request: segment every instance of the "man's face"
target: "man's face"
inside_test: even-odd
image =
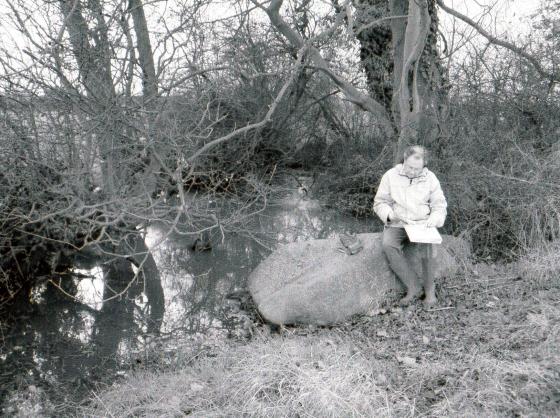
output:
[[[413,168],[422,168],[424,165],[424,159],[422,154],[420,153],[415,153],[411,155],[406,159],[407,166],[408,165]]]

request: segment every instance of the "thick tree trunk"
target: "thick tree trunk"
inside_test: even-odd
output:
[[[418,87],[420,96],[423,98],[423,109],[421,113],[419,121],[418,140],[419,143],[431,148],[432,151],[436,151],[439,145],[438,140],[441,136],[441,131],[445,129],[448,98],[449,84],[446,78],[446,73],[443,66],[437,44],[439,20],[437,10],[437,4],[436,0],[428,0],[427,3],[430,20],[430,24],[425,46],[421,58],[419,70],[419,82]]]
[[[377,25],[360,30],[360,28],[372,22],[382,18],[387,18],[389,15],[388,0],[356,0],[354,4],[356,10],[355,29],[357,38],[360,43],[360,60],[364,69],[370,94],[374,99],[384,104],[387,111],[391,111],[392,96],[393,70],[392,47],[392,38],[390,22],[386,21]]]
[[[156,101],[155,100],[158,96],[158,80],[154,60],[150,36],[143,5],[142,0],[129,0],[128,6],[128,10],[132,16],[140,66],[142,71],[143,103],[147,111],[146,128],[148,143],[146,153],[149,157],[145,164],[140,168],[137,176],[138,180],[134,186],[138,191],[134,191],[138,193],[144,192],[150,195],[155,191],[157,182],[157,174],[161,169],[158,159],[150,153],[150,147],[157,143],[155,127],[156,123],[155,110]]]
[[[139,155],[131,145],[137,145],[138,141],[134,140],[135,136],[126,121],[126,111],[117,100],[111,68],[112,49],[109,40],[109,34],[102,3],[98,0],[58,0],[64,18],[72,47],[72,52],[77,63],[81,84],[85,90],[91,110],[92,129],[99,141],[103,175],[103,190],[108,195],[117,195],[125,191],[135,193],[151,193],[147,186],[155,187],[155,181],[149,181],[154,173],[154,159],[138,168]],[[133,19],[139,63],[142,70],[143,100],[147,108],[147,129],[149,143],[153,143],[154,129],[154,115],[150,111],[158,92],[158,84],[149,32],[141,0],[128,0],[128,11]],[[135,66],[133,61],[129,67]],[[133,50],[130,57],[134,57]]]
[[[351,83],[331,70],[328,62],[324,59],[319,50],[314,47],[292,28],[288,24],[283,18],[279,12],[284,0],[272,0],[267,8],[259,4],[267,14],[272,24],[279,33],[283,35],[290,44],[299,49],[306,48],[308,52],[310,60],[316,67],[328,76],[331,80],[345,95],[347,100],[355,104],[364,110],[368,111],[374,115],[379,122],[381,132],[389,138],[394,136],[394,128],[389,114],[383,104],[368,95],[364,94],[360,91]],[[251,0],[256,4],[256,0]]]
[[[86,92],[93,122],[92,128],[100,141],[101,157],[103,161],[104,188],[107,195],[111,197],[124,191],[130,192],[132,186],[145,186],[143,179],[131,178],[133,164],[140,158],[131,153],[129,145],[134,144],[125,134],[127,130],[127,121],[123,120],[126,113],[117,101],[111,70],[112,51],[109,42],[108,31],[103,12],[102,5],[99,0],[87,0],[85,7],[93,19],[88,23],[95,29],[90,29],[86,20],[81,0],[59,0],[60,5],[72,46],[72,52],[77,63],[81,83]],[[146,292],[150,301],[152,321],[148,329],[158,331],[164,313],[163,292],[156,263],[141,237],[134,235],[130,244],[125,235],[121,237],[117,231],[112,237],[119,243],[114,250],[119,256],[107,266],[109,272],[108,277],[119,274],[131,280],[134,276],[129,260],[133,261],[142,270]],[[149,34],[141,0],[129,0],[129,10],[133,18],[140,64],[143,74],[144,102],[148,108],[158,92],[155,68]],[[153,123],[151,114],[148,118],[148,132],[152,132]],[[134,224],[129,224],[128,227],[136,233]],[[145,192],[151,195],[152,189]],[[154,172],[148,174],[153,177]]]
[[[399,136],[395,149],[394,162],[400,162],[405,146],[419,143],[429,147],[433,145],[439,133],[439,129],[441,105],[446,96],[442,84],[443,71],[440,61],[437,45],[437,30],[438,24],[435,0],[390,0],[391,15],[409,14],[409,18],[404,22],[396,19],[392,21],[394,72],[393,115],[399,126]]]
[[[145,103],[157,96],[158,90],[158,86],[152,48],[146,19],[143,6],[141,0],[129,0],[128,9],[133,17],[134,29],[136,36],[139,60],[143,75],[142,79],[143,89],[143,94]]]
[[[418,142],[419,121],[424,108],[424,99],[420,94],[419,86],[421,82],[419,72],[420,58],[424,49],[429,29],[430,19],[427,7],[427,0],[409,0],[408,9],[408,18],[403,37],[402,30],[392,35],[394,40],[399,40],[398,49],[395,49],[394,61],[396,70],[394,83],[396,103],[398,107],[399,131],[396,160],[399,160],[405,147]],[[393,0],[393,5],[397,8],[404,6],[405,0]],[[402,40],[402,56],[400,53]],[[400,72],[400,80],[396,75]]]
[[[104,191],[111,196],[116,192],[118,175],[116,171],[119,165],[115,155],[115,148],[119,149],[117,140],[121,137],[116,115],[116,96],[111,71],[111,56],[108,38],[108,31],[101,6],[98,0],[88,0],[87,7],[94,18],[95,30],[91,32],[84,17],[82,1],[78,0],[58,0],[64,18],[72,47],[72,52],[77,63],[81,83],[89,99],[88,103],[92,109],[92,113],[95,118],[96,134],[100,140]]]
[[[94,99],[99,105],[115,97],[115,93],[110,70],[110,59],[106,49],[108,47],[107,32],[107,28],[104,22],[100,25],[96,41],[93,46],[90,41],[88,24],[84,18],[81,1],[67,0],[59,0],[60,7],[66,23],[66,27],[72,47],[72,51],[78,65],[81,83],[85,89],[88,96]],[[103,21],[103,15],[97,16],[97,22]]]
[[[399,138],[394,148],[394,161],[399,161],[402,155],[402,150],[410,143],[420,143],[431,147],[439,133],[440,114],[447,95],[442,87],[443,69],[440,62],[437,41],[438,22],[436,6],[436,0],[413,1],[405,0],[356,0],[356,28],[370,24],[379,19],[384,18],[389,19],[355,33],[360,43],[360,58],[367,78],[370,95],[376,99],[384,103],[400,133]],[[404,79],[403,89],[399,88],[403,80],[403,69],[420,35],[419,29],[427,30],[427,36],[419,41],[425,42],[418,62],[415,61]],[[429,21],[425,16],[421,23],[422,16],[416,12],[428,10]],[[408,19],[401,17],[409,14],[409,6],[412,2],[411,15]],[[405,52],[405,43],[409,44]],[[401,114],[404,108],[404,120]],[[417,98],[412,97],[417,91]],[[428,27],[420,28],[427,23]]]

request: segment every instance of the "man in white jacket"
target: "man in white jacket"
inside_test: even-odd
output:
[[[427,152],[424,147],[417,145],[408,147],[404,153],[403,162],[388,170],[382,177],[374,199],[373,210],[384,223],[383,240],[382,247],[391,268],[407,288],[407,295],[399,302],[404,306],[421,295],[423,287],[425,294],[425,305],[432,305],[436,303],[434,283],[434,244],[417,244],[422,255],[423,286],[415,272],[410,266],[403,253],[403,244],[409,240],[403,225],[407,223],[423,223],[430,227],[442,227],[445,222],[447,203],[438,179],[426,166],[427,160]]]

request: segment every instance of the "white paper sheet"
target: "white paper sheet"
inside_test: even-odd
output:
[[[428,227],[424,224],[405,224],[404,227],[411,242],[441,244],[442,242],[442,238],[438,231],[436,227]]]

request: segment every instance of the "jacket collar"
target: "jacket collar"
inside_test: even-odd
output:
[[[395,167],[399,175],[406,176],[405,172],[404,171],[404,167],[402,163],[400,163],[395,166]],[[417,176],[413,178],[426,177],[428,173],[428,168],[426,167],[424,167],[418,176]]]

